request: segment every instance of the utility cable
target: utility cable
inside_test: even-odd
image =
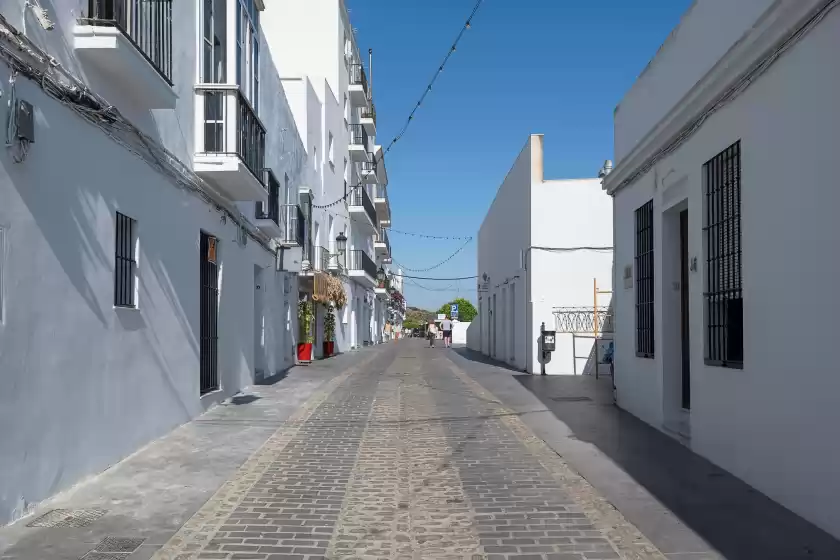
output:
[[[394,260],[394,264],[396,264],[404,270],[412,272],[426,272],[437,268],[441,266],[449,261],[462,251],[472,240],[472,238],[470,238],[460,246],[457,250],[442,261],[432,266],[425,268],[411,268],[401,265]]]
[[[472,21],[481,6],[485,0],[477,0],[469,16],[463,25],[448,51],[418,100],[406,120],[403,126],[386,147],[381,152],[378,160],[374,155],[373,164],[375,167],[403,136],[412,122],[416,113],[429,93],[448,62],[455,51],[465,32],[471,28]],[[345,200],[349,195],[349,190],[344,196],[337,200],[328,204],[322,205],[313,205],[312,208],[322,209],[331,207]]]
[[[393,276],[398,277],[412,279],[416,280],[439,281],[453,281],[475,279],[479,277],[476,275],[460,277],[446,278],[423,277],[417,276],[406,275],[404,274],[392,273]]]

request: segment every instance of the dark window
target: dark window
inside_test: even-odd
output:
[[[743,315],[741,237],[741,156],[740,140],[716,156],[704,165],[705,197],[704,236],[707,263],[706,272],[705,312],[706,330],[706,362],[711,365],[736,368],[743,367]]]
[[[655,349],[654,320],[654,256],[653,201],[651,200],[636,210],[635,215],[636,236],[635,241],[636,301],[636,351],[638,357],[653,358]]]
[[[119,307],[136,307],[136,296],[135,292],[136,276],[136,221],[125,215],[117,212],[115,227],[115,263],[114,306]]]

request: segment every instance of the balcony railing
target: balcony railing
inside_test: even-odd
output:
[[[361,250],[349,250],[347,256],[347,268],[351,271],[362,271],[375,280],[377,276],[377,268],[375,263],[365,251]]]
[[[299,205],[295,204],[284,204],[280,206],[280,215],[283,221],[283,236],[281,242],[285,244],[293,244],[302,247],[305,234],[305,223],[303,213]]]
[[[361,112],[361,118],[368,118],[373,120],[374,124],[376,124],[376,114],[375,107],[371,102],[371,105],[362,107]]]
[[[350,67],[349,81],[351,85],[361,85],[366,95],[368,94],[368,86],[366,74],[364,68],[361,64],[352,64]]]
[[[260,201],[255,202],[255,216],[257,220],[266,219],[274,221],[274,223],[279,225],[280,213],[279,197],[280,189],[279,181],[269,168],[264,171],[264,183],[267,187],[269,195],[267,205]]]
[[[352,188],[348,198],[349,206],[359,206],[363,207],[365,212],[373,225],[377,224],[375,207],[364,186],[356,186]]]
[[[385,243],[387,250],[387,254],[390,255],[391,251],[390,244],[387,232],[385,228],[380,227],[378,230],[378,239],[380,243]]]
[[[358,123],[354,123],[349,125],[350,138],[350,145],[360,145],[367,149],[368,143],[368,136],[367,132],[362,124]]]
[[[361,168],[363,172],[371,172],[375,174],[377,170],[377,165],[373,158],[373,154],[368,153],[368,161],[361,162]]]
[[[79,20],[83,25],[116,27],[131,41],[138,50],[166,81],[172,86],[172,52],[173,48],[172,35],[172,0],[88,0],[87,16]]]
[[[264,167],[265,143],[266,131],[247,100],[242,94],[237,86],[223,85],[204,85],[199,87],[204,103],[204,132],[203,153],[214,154],[237,155],[258,180],[263,183],[262,171]]]

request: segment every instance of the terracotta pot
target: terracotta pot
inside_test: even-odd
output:
[[[313,347],[313,343],[297,343],[297,355],[298,361],[303,362],[312,362]]]

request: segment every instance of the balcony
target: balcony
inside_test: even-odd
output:
[[[268,193],[263,177],[266,130],[256,115],[251,105],[236,85],[216,84],[201,84],[196,86],[196,154],[194,158],[195,172],[216,186],[234,201],[267,201]]]
[[[348,276],[352,278],[361,285],[368,288],[373,288],[376,284],[377,268],[375,263],[365,251],[361,250],[351,250],[347,252],[347,268]]]
[[[279,238],[283,236],[284,230],[280,220],[280,206],[279,202],[280,188],[279,182],[274,174],[269,168],[264,171],[264,182],[268,187],[268,199],[266,203],[259,201],[255,202],[255,218],[257,227],[273,238]]]
[[[355,123],[349,125],[349,144],[348,149],[351,161],[358,162],[367,162],[371,160],[371,155],[368,151],[368,135],[362,124]]]
[[[377,256],[389,256],[391,252],[390,244],[386,229],[380,227],[377,233],[377,237],[374,241],[374,249]]]
[[[87,8],[73,30],[73,47],[80,60],[99,69],[112,83],[119,84],[148,108],[174,108],[177,98],[172,86],[173,47],[172,34],[172,0],[87,0]]]
[[[305,235],[305,219],[302,210],[298,204],[284,204],[279,206],[279,213],[281,220],[282,233],[279,238],[280,244],[286,247],[302,247]]]
[[[362,183],[367,184],[376,184],[378,180],[376,172],[377,165],[373,159],[373,154],[368,154],[369,160],[361,162],[361,170],[360,174]]]
[[[351,188],[348,198],[348,209],[350,216],[354,221],[354,224],[367,225],[371,233],[375,233],[377,229],[378,225],[375,207],[368,194],[367,190],[362,184]]]
[[[356,106],[366,106],[368,103],[368,84],[365,70],[361,64],[351,64],[349,75],[349,84],[348,91],[352,103]]]
[[[316,248],[317,250],[317,258],[314,264],[316,271],[323,272],[328,272],[330,269],[330,264],[333,260],[333,256],[328,249],[322,246],[320,246]]]
[[[390,205],[386,187],[381,184],[379,184],[374,187],[374,202],[378,220],[381,226],[389,227],[391,223]]]
[[[373,149],[373,157],[377,164],[376,172],[377,176],[377,183],[386,187],[388,183],[383,147],[380,145],[375,145]]]
[[[368,105],[362,105],[360,122],[363,126],[369,135],[376,136],[376,116],[375,107],[372,102]]]

